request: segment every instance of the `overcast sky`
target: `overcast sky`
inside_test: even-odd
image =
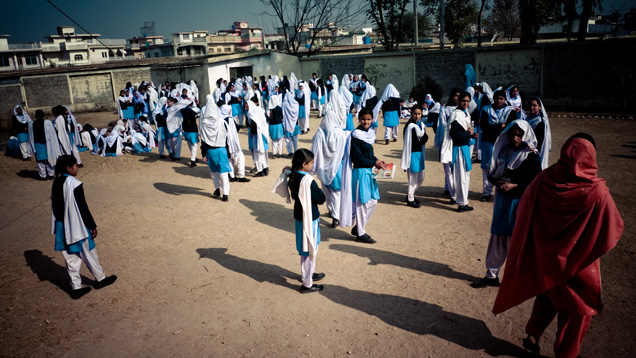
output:
[[[259,0],[188,0],[184,1],[150,0],[50,0],[91,33],[99,34],[108,39],[127,39],[141,35],[140,29],[146,21],[154,21],[156,34],[169,38],[171,33],[196,30],[206,30],[212,32],[224,29],[229,29],[234,21],[248,21],[251,27],[264,27],[267,33],[272,31],[275,18],[262,14],[267,10]],[[47,35],[56,34],[56,26],[76,26],[76,33],[86,33],[44,0],[3,0],[3,18],[0,22],[0,35],[10,35],[9,43],[15,44],[29,42],[44,41]],[[602,0],[607,14],[612,7],[618,9],[622,4],[626,10],[636,5],[636,0]]]

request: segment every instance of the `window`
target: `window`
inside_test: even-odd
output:
[[[190,34],[183,34],[183,40],[190,40]]]
[[[25,56],[25,65],[38,65],[38,60],[37,56]]]
[[[223,50],[225,50],[225,52],[231,52],[231,47],[227,47]]]
[[[8,67],[10,66],[10,62],[8,57],[0,57],[0,67]]]
[[[223,51],[223,49],[221,48],[217,48],[217,52],[219,53]]]
[[[102,58],[108,58],[108,52],[105,51],[101,53]]]
[[[83,56],[81,54],[77,54],[74,56],[74,60],[77,61],[81,61],[83,60]]]
[[[153,53],[155,54],[155,57],[160,57],[160,53],[158,52]]]

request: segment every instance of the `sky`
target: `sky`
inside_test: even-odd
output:
[[[50,0],[91,33],[101,35],[103,39],[129,39],[135,36],[141,36],[140,29],[146,21],[154,21],[156,34],[169,39],[171,33],[198,30],[216,31],[231,28],[233,21],[247,21],[251,27],[264,27],[267,34],[273,32],[275,18],[264,14],[267,10],[260,0],[187,0],[179,2],[172,0],[125,0]],[[45,37],[56,33],[56,26],[76,26],[76,33],[86,33],[58,11],[45,0],[10,0],[3,4],[3,19],[0,23],[0,35],[10,35],[8,40],[10,44],[42,41],[46,41]],[[636,7],[636,0],[603,0],[602,3],[606,13],[613,9]]]

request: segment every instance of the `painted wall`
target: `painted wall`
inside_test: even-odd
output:
[[[402,98],[407,99],[414,85],[414,63],[413,56],[409,54],[407,55],[385,56],[372,56],[366,58],[365,72],[368,78],[370,72],[378,71],[375,80],[369,79],[376,89],[380,97],[388,83],[392,83],[400,93]]]

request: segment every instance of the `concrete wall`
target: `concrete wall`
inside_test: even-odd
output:
[[[540,95],[545,105],[552,108],[609,112],[620,112],[624,100],[627,105],[627,113],[636,113],[636,93],[627,98],[623,95],[636,86],[635,79],[629,79],[629,73],[636,73],[633,51],[636,46],[636,37],[610,40],[592,40],[581,43],[549,43],[523,46],[518,45],[410,52],[403,52],[388,54],[322,55],[300,60],[304,75],[315,71],[323,78],[330,73],[336,73],[339,77],[346,73],[356,73],[367,72],[372,69],[381,74],[374,84],[380,93],[389,81],[394,84],[404,98],[408,96],[414,84],[429,75],[441,87],[445,96],[454,87],[464,88],[465,64],[471,64],[475,69],[478,82],[487,82],[493,88],[515,84],[519,85],[523,98]]]

